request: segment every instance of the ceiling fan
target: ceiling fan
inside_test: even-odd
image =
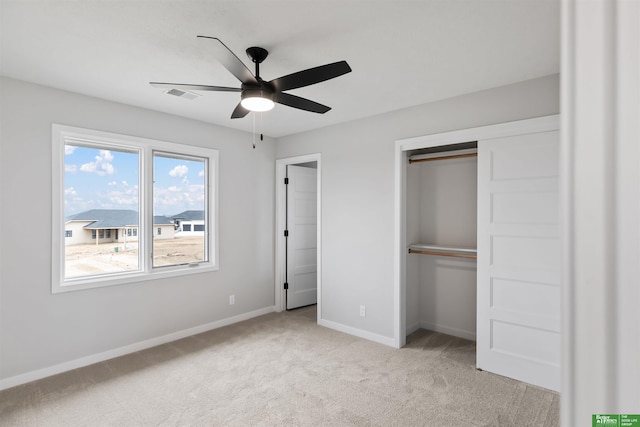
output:
[[[342,75],[352,71],[346,61],[340,61],[308,69],[287,75],[267,82],[260,77],[260,65],[268,55],[268,51],[260,47],[250,47],[245,51],[255,65],[255,76],[241,60],[218,38],[198,35],[197,37],[215,40],[215,55],[222,65],[242,83],[240,88],[191,84],[149,82],[152,86],[161,88],[204,91],[241,92],[241,100],[234,110],[231,116],[232,119],[245,117],[250,111],[267,111],[273,108],[276,103],[303,110],[323,114],[332,108],[310,100],[284,92],[290,90],[322,82]]]

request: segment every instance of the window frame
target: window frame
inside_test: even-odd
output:
[[[52,294],[58,293],[145,281],[215,271],[219,270],[218,186],[219,164],[219,150],[189,145],[56,124],[52,124]],[[64,279],[65,255],[64,235],[65,227],[64,205],[65,153],[65,144],[75,144],[106,149],[133,151],[139,151],[139,207],[140,223],[138,228],[139,254],[139,270],[128,271]],[[153,240],[154,236],[153,215],[153,158],[155,152],[174,153],[181,155],[206,159],[205,203],[205,223],[209,224],[205,233],[208,260],[184,265],[153,267]]]
[[[152,151],[152,165],[155,165],[155,161],[156,157],[163,158],[168,158],[174,160],[179,160],[194,161],[198,162],[202,161],[204,169],[208,175],[209,165],[209,159],[202,156],[198,156],[191,154],[185,154],[184,152],[166,151],[157,149]],[[205,261],[198,261],[197,263],[205,262],[209,259],[210,251],[205,243],[204,254]],[[180,264],[161,265],[154,266],[152,260],[152,268],[171,268]],[[205,204],[208,204],[209,196],[205,191]],[[153,199],[155,192],[155,185],[152,185],[151,190]],[[152,184],[155,183],[155,178],[152,171]],[[208,223],[208,218],[205,213],[204,222]],[[156,242],[152,242],[152,246],[151,250],[153,253],[153,246]],[[134,228],[134,234],[136,231]],[[155,217],[155,212],[153,214]]]

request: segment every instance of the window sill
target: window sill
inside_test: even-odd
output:
[[[152,280],[158,280],[175,277],[219,271],[219,267],[210,263],[199,263],[197,264],[183,265],[171,267],[166,267],[148,272],[140,272],[115,274],[111,274],[100,276],[94,276],[85,278],[69,279],[56,285],[55,282],[52,288],[52,294],[62,293],[111,286],[142,282]]]

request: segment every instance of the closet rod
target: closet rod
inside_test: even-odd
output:
[[[453,159],[458,158],[477,157],[477,153],[467,153],[463,154],[447,155],[418,159],[409,159],[409,164],[414,163],[431,161],[440,160]]]
[[[432,251],[424,250],[408,249],[409,254],[415,253],[419,254],[454,257],[461,258],[473,259],[477,259],[477,255],[473,254],[469,254],[455,253],[448,252]]]

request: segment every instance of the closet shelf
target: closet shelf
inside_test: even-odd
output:
[[[408,160],[408,164],[423,162],[464,158],[473,157],[478,157],[477,148],[473,148],[471,149],[466,149],[451,151],[416,155],[410,156]]]
[[[462,258],[475,259],[477,258],[477,249],[472,247],[448,245],[424,244],[410,244],[408,251],[410,253],[423,254],[428,255],[445,256]]]

